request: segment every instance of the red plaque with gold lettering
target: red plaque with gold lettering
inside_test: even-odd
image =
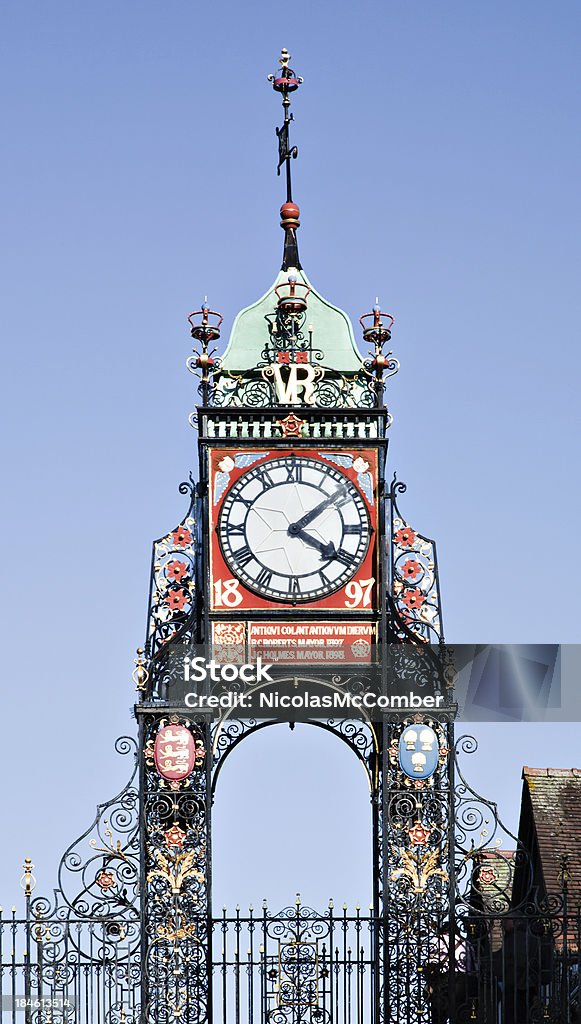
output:
[[[273,451],[262,449],[219,449],[210,452],[210,512],[211,609],[215,611],[267,609],[277,605],[361,613],[374,609],[377,572],[377,452],[374,448],[354,446],[340,452],[318,449]]]

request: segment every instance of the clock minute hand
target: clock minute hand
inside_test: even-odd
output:
[[[326,499],[309,512],[305,513],[299,520],[294,523],[290,523],[288,527],[288,534],[292,536],[297,536],[302,529],[310,524],[314,520],[327,508],[332,505],[340,498],[344,496],[345,492],[345,488],[341,487],[332,495]]]
[[[304,529],[297,529],[293,535],[301,539],[305,543],[315,548],[321,553],[321,557],[327,559],[333,558],[336,553],[335,545],[331,542],[326,543],[321,541],[309,534]]]

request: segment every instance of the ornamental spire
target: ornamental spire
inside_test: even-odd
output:
[[[299,218],[300,212],[298,206],[293,202],[292,193],[291,160],[298,156],[298,147],[290,147],[289,134],[290,123],[293,119],[293,115],[290,111],[290,103],[289,94],[297,90],[303,79],[296,76],[294,70],[289,66],[290,54],[283,47],[279,60],[280,70],[268,76],[268,80],[272,82],[274,90],[281,93],[284,116],[283,126],[275,130],[278,140],[278,156],[277,175],[281,174],[281,168],[285,166],[286,184],[286,201],[281,207],[281,226],[285,232],[282,271],[292,268],[301,269],[296,234],[296,230],[300,223]]]

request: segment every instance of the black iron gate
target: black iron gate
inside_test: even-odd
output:
[[[273,915],[269,910],[226,913],[212,921],[214,955],[210,970],[214,1024],[374,1024],[390,1017],[403,1022],[522,1024],[548,1022],[555,1024],[576,1024],[580,1019],[581,915],[564,910],[562,893],[550,908],[533,907],[496,916],[472,913],[451,922],[445,917],[400,919],[396,925],[371,915],[328,907],[322,914],[299,903]],[[138,921],[44,917],[39,914],[20,919],[14,913],[0,917],[0,992],[3,1022],[14,1024],[137,1024],[142,1019]],[[404,950],[418,940],[428,956],[403,971],[397,991],[386,992],[375,953],[383,930]],[[185,974],[176,978],[168,971],[158,1021],[170,1023],[196,1011],[196,989],[184,987]],[[158,954],[171,962],[172,940],[161,936]],[[385,997],[388,1005],[383,1009],[378,1002]],[[196,957],[194,940],[189,953]]]

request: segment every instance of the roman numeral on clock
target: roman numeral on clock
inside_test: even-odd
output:
[[[345,473],[305,450],[290,447],[279,455],[257,452],[258,460],[228,485],[221,507],[216,501],[217,521],[211,523],[224,560],[234,582],[259,596],[258,608],[271,600],[294,606],[319,601],[336,592],[355,576],[365,562],[371,533],[371,515],[357,487]],[[248,608],[255,607],[248,596]]]
[[[345,566],[350,567],[354,564],[356,560],[354,555],[342,549],[339,549],[334,556],[334,560],[339,562]]]
[[[229,522],[227,525],[227,532],[229,537],[244,537],[245,533],[243,524],[235,524]]]
[[[267,468],[261,468],[257,473],[257,477],[263,485],[264,491],[274,486],[274,481],[269,472]]]
[[[299,460],[296,460],[286,467],[287,469],[287,483],[301,483],[303,479],[303,466]]]
[[[273,573],[265,567],[260,570],[260,571],[256,577],[256,584],[260,586],[265,588],[269,587],[272,577]]]
[[[254,557],[253,553],[248,545],[244,545],[244,546],[234,551],[233,553],[236,560],[239,565],[244,566],[248,564]]]
[[[321,584],[324,588],[326,586],[330,583],[330,579],[326,575],[322,569],[318,569],[318,573],[321,579]]]

